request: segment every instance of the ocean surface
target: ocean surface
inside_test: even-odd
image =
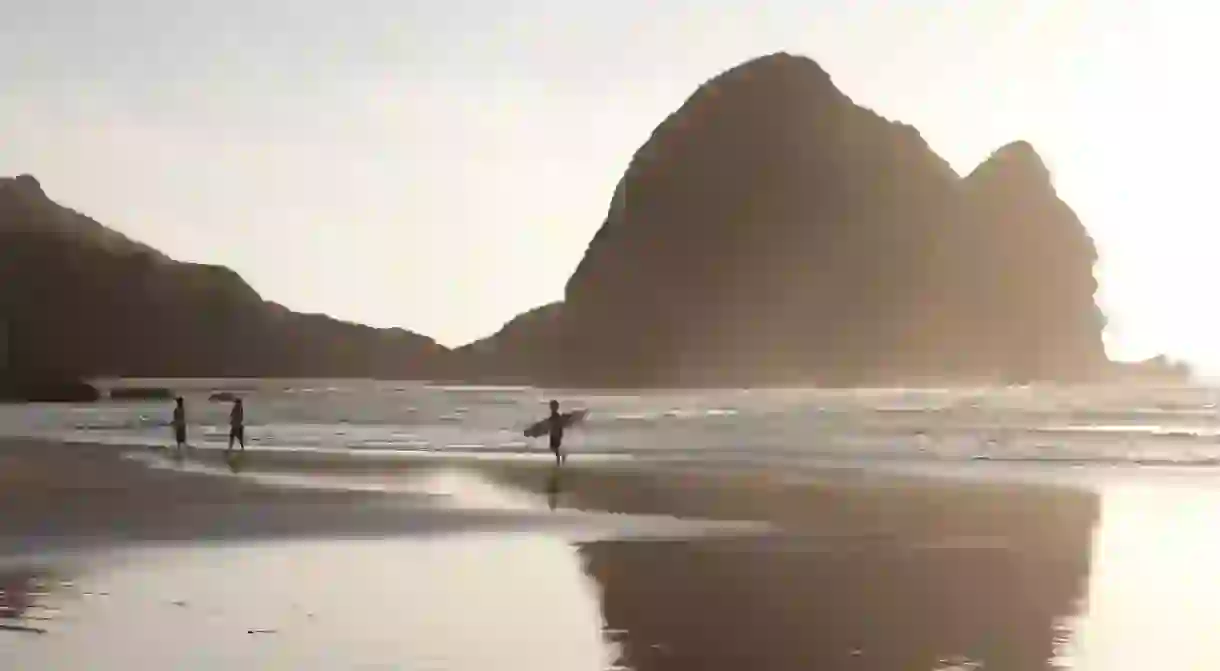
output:
[[[1197,386],[1037,386],[982,389],[756,390],[652,391],[638,394],[536,389],[520,387],[435,386],[423,383],[334,380],[140,380],[123,384],[170,386],[186,397],[192,445],[219,449],[227,440],[229,403],[208,400],[213,391],[229,391],[245,397],[248,448],[317,451],[353,454],[422,453],[548,458],[544,442],[523,438],[522,428],[547,414],[546,401],[558,398],[565,409],[588,408],[588,420],[566,436],[565,444],[573,455],[588,459],[688,460],[729,465],[794,466],[832,463],[937,464],[986,461],[1029,464],[1202,466],[1220,464],[1220,389]],[[0,406],[0,435],[49,438],[73,442],[149,445],[170,445],[172,402],[105,401],[89,405]]]

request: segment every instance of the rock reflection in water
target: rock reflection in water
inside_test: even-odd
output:
[[[1003,543],[957,539],[953,542],[914,543],[895,537],[854,541],[810,538],[714,540],[659,543],[606,542],[584,546],[588,569],[601,585],[608,631],[616,632],[624,647],[624,664],[638,671],[715,671],[732,669],[911,670],[996,668],[1024,671],[1052,669],[1063,617],[1072,615],[1085,584],[1090,558],[1090,532],[1098,511],[1095,497],[1072,493],[1042,508],[1031,507],[1027,526],[1013,530]]]

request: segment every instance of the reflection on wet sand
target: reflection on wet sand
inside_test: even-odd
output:
[[[1220,492],[1170,485],[1109,487],[1102,495],[1044,487],[839,479],[781,482],[765,474],[733,477],[587,468],[571,462],[562,469],[487,465],[475,470],[417,468],[397,476],[410,488],[440,494],[434,503],[375,508],[370,498],[324,509],[299,492],[281,491],[272,499],[251,498],[210,518],[226,532],[204,543],[186,508],[121,508],[129,526],[139,509],[166,515],[176,534],[152,536],[186,543],[117,562],[81,555],[86,571],[66,574],[113,596],[65,602],[68,619],[45,620],[60,589],[46,569],[0,565],[0,668],[349,668],[362,665],[467,669],[603,669],[620,665],[637,671],[771,669],[962,671],[1063,669],[1113,671],[1159,668],[1220,668],[1220,645],[1213,636],[1220,618]],[[579,509],[717,519],[756,519],[779,525],[782,534],[700,538],[697,524],[665,524],[665,541],[635,529],[645,518],[585,515]],[[164,472],[148,502],[194,487],[199,501],[211,501],[210,479],[172,479]],[[274,501],[300,523],[270,535],[268,514]],[[335,540],[359,527],[386,540]],[[495,523],[460,522],[495,510]],[[47,637],[3,631],[49,630]],[[96,480],[101,459],[87,473]],[[293,535],[327,540],[286,540]]]
[[[224,454],[224,459],[231,472],[235,474],[240,474],[245,466],[246,454],[244,450],[240,452],[228,452]]]
[[[497,534],[375,541],[301,541],[131,550],[78,557],[77,584],[106,591],[108,597],[71,603],[69,619],[47,636],[0,640],[0,668],[27,669],[269,669],[410,668],[600,671],[612,667],[619,653],[604,637],[597,584],[587,577],[575,548],[561,540],[540,535]]]
[[[546,486],[546,490],[548,502],[548,507],[553,511],[557,509],[563,485],[562,478],[563,473],[561,468],[553,468],[549,474]]]
[[[596,542],[577,548],[556,537],[515,533],[378,541],[308,541],[196,546],[136,553],[119,561],[96,557],[78,581],[99,584],[112,597],[74,604],[71,623],[56,630],[54,646],[15,646],[5,651],[22,668],[238,668],[347,668],[358,664],[435,665],[458,669],[738,669],[968,669],[972,668],[1045,669],[1053,656],[1055,631],[1063,617],[1072,614],[1088,561],[1089,528],[1097,511],[1092,496],[1040,494],[1022,504],[1027,523],[1001,537],[926,537],[924,524],[884,535],[824,536],[799,532],[780,537]],[[11,571],[15,609],[28,612],[46,571]],[[558,496],[581,482],[552,473],[538,484]],[[943,509],[931,495],[913,518],[972,514]]]
[[[656,669],[713,671],[734,669],[911,670],[994,668],[1020,671],[1055,668],[1063,619],[1075,613],[1089,566],[1091,528],[1097,513],[1095,497],[1065,492],[1060,496],[1046,494],[1026,502],[1027,517],[1022,528],[995,529],[1003,539],[948,538],[936,543],[899,535],[832,539],[796,535],[784,538],[651,543],[604,542],[583,547],[590,573],[602,584],[604,613],[610,631],[619,632],[626,666],[641,671]],[[921,514],[953,516],[930,495]]]

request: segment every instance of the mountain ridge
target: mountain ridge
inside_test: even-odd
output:
[[[916,128],[861,106],[836,87],[830,74],[810,58],[781,52],[744,62],[706,81],[656,127],[632,156],[609,201],[606,216],[565,285],[563,299],[519,314],[495,333],[452,350],[406,329],[379,329],[288,309],[263,298],[234,271],[222,266],[182,263],[51,201],[31,175],[0,179],[0,236],[9,250],[0,288],[12,321],[33,335],[9,339],[35,371],[52,366],[83,332],[95,339],[61,366],[72,374],[141,376],[405,377],[591,387],[933,384],[1093,380],[1111,370],[1100,339],[1105,319],[1095,300],[1097,248],[1075,212],[1059,197],[1047,164],[1029,142],[1018,140],[999,147],[963,177],[931,148]],[[45,307],[20,299],[36,291],[53,297]],[[24,260],[13,256],[14,241],[23,245]]]
[[[0,312],[6,332],[5,361],[0,361],[0,373],[13,377],[35,378],[94,377],[426,377],[440,374],[445,349],[430,338],[402,329],[378,329],[317,314],[295,312],[265,299],[236,272],[222,265],[181,262],[50,199],[33,176],[0,178]]]

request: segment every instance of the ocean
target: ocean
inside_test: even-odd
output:
[[[523,427],[546,415],[548,399],[559,399],[564,409],[588,408],[588,420],[568,434],[564,444],[575,458],[690,460],[714,464],[788,467],[834,463],[912,465],[987,461],[1063,465],[1210,465],[1220,463],[1220,389],[1200,386],[1038,386],[964,389],[752,390],[680,390],[616,393],[512,387],[442,386],[423,383],[338,380],[138,380],[124,384],[168,386],[185,396],[193,446],[220,449],[227,441],[229,403],[208,400],[213,391],[231,391],[245,398],[248,448],[263,450],[319,451],[344,454],[431,453],[549,459],[545,442],[523,438]],[[0,435],[122,445],[171,445],[172,402],[105,401],[88,405],[13,405],[0,407]]]

